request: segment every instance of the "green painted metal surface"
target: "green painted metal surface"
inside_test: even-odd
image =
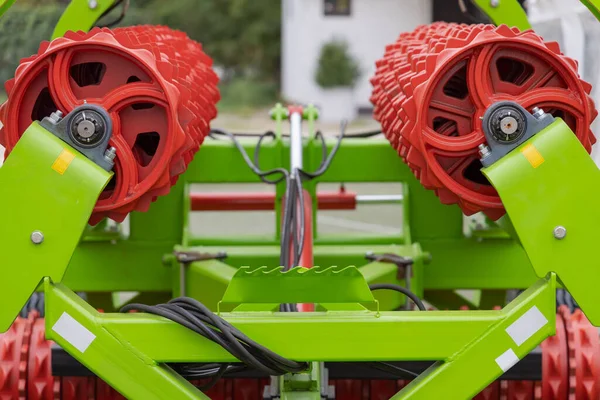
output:
[[[0,0],[0,17],[13,5],[16,0]]]
[[[100,17],[116,0],[96,0],[92,2],[85,0],[72,0],[67,7],[58,22],[52,35],[52,39],[63,36],[68,31],[89,31]]]
[[[6,264],[14,267],[3,269],[1,288],[3,294],[0,312],[0,331],[6,331],[42,278],[48,276],[57,282],[62,279],[67,266],[78,243],[100,193],[112,175],[101,168],[36,123],[33,123],[26,131],[0,169],[0,207],[4,210],[0,233]],[[33,231],[40,231],[43,235],[43,242],[35,245],[30,238]]]
[[[408,400],[454,399],[458,400],[469,399],[476,395],[491,382],[502,375],[504,362],[498,360],[502,355],[504,360],[511,359],[515,362],[521,359],[530,352],[546,338],[555,333],[555,295],[556,287],[555,278],[552,274],[546,279],[540,280],[500,312],[502,316],[495,325],[473,340],[458,352],[445,360],[437,362],[412,382],[392,399]],[[546,320],[527,337],[523,336],[522,341],[513,339],[507,328],[533,309]],[[532,326],[531,320],[523,320],[526,326]]]
[[[322,400],[321,391],[323,385],[328,383],[322,381],[322,368],[324,368],[323,363],[311,362],[309,371],[297,374],[288,374],[284,375],[279,378],[280,400]]]
[[[600,20],[600,1],[598,0],[581,0],[581,2],[591,11],[594,16]]]
[[[526,12],[517,0],[501,0],[494,2],[490,0],[473,0],[476,5],[491,19],[494,24],[499,25],[504,24],[513,27],[517,27],[521,30],[531,29],[531,26],[528,20]]]
[[[574,134],[562,120],[558,119],[551,125],[537,134],[525,143],[483,171],[498,192],[516,231],[537,275],[541,277],[555,271],[559,280],[573,296],[593,325],[600,325],[600,297],[596,289],[597,283],[600,279],[600,269],[592,256],[588,257],[589,251],[597,246],[597,230],[600,223],[600,214],[595,212],[600,192],[600,171]],[[536,148],[544,161],[535,169],[521,151],[526,146]],[[566,227],[567,235],[563,240],[556,239],[553,233],[558,226]]]
[[[316,266],[310,269],[299,267],[292,268],[288,271],[283,271],[283,267],[261,267],[253,269],[246,267],[239,268],[231,280],[219,305],[220,310],[225,306],[237,306],[243,304],[317,303],[358,303],[372,307],[377,305],[365,279],[358,269],[354,266],[334,267],[320,267]]]
[[[130,345],[126,340],[104,329],[102,321],[97,319],[99,313],[82,300],[74,293],[61,284],[53,284],[47,278],[45,282],[46,304],[46,334],[49,339],[53,340],[89,369],[95,373],[127,398],[133,400],[196,399],[209,399],[195,387],[163,364],[159,364],[140,349]],[[66,327],[80,336],[84,333],[90,343],[85,347],[57,324],[59,318],[70,323]]]

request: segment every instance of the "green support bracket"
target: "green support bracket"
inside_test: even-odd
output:
[[[600,214],[597,210],[597,201],[600,197],[600,171],[579,141],[563,120],[557,119],[554,123],[483,171],[498,192],[522,244],[537,275],[541,277],[553,272],[557,274],[559,280],[575,299],[594,326],[600,325],[600,298],[596,286],[600,279],[600,267],[588,253],[597,246],[597,230],[600,223]]]
[[[115,0],[72,0],[62,15],[58,22],[52,35],[52,40],[62,36],[68,31],[89,31],[94,25],[104,12],[108,10],[115,2]]]
[[[283,271],[283,267],[270,268],[266,267],[261,267],[254,269],[243,267],[238,270],[231,280],[219,305],[219,310],[228,309],[244,304],[316,303],[323,304],[331,303],[338,304],[349,304],[358,303],[365,306],[374,306],[378,309],[378,305],[363,276],[355,266],[341,267],[331,267],[325,268],[316,266],[310,269],[299,267],[292,268],[288,271]]]
[[[523,31],[532,28],[528,20],[526,12],[518,1],[519,0],[465,0],[468,1],[473,1],[475,5],[489,17],[495,25],[505,24],[511,27],[516,27]]]
[[[279,378],[279,396],[280,400],[322,400],[322,387],[328,383],[322,381],[322,369],[324,368],[323,364],[316,362],[312,362],[308,371],[304,373],[292,374],[288,374],[284,375]]]
[[[6,331],[44,276],[60,282],[85,228],[99,195],[112,176],[73,148],[34,122],[25,132],[0,169],[0,208],[5,211],[0,229],[0,235],[5,257],[5,266],[0,290],[3,294],[0,312],[0,332]]]

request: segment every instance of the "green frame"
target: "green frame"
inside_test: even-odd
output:
[[[287,357],[312,362],[307,373],[281,377],[282,399],[318,399],[320,361],[436,360],[436,364],[394,397],[403,399],[470,398],[554,332],[556,287],[559,283],[571,290],[592,322],[600,323],[594,292],[588,286],[599,270],[580,257],[588,247],[597,218],[588,219],[593,208],[581,199],[598,194],[588,183],[598,178],[598,170],[567,127],[559,121],[527,142],[537,147],[546,160],[543,167],[530,171],[518,149],[484,171],[504,201],[518,240],[494,226],[464,232],[463,213],[455,206],[442,206],[434,194],[422,188],[385,139],[347,139],[326,175],[305,187],[313,197],[320,182],[402,182],[404,195],[402,235],[379,237],[329,237],[315,233],[315,265],[342,267],[332,276],[339,281],[302,281],[304,297],[288,299],[298,281],[274,268],[270,273],[286,291],[275,291],[269,299],[250,298],[239,293],[262,292],[235,288],[266,283],[248,281],[248,276],[261,267],[278,265],[278,231],[274,238],[196,238],[188,230],[190,186],[199,183],[258,183],[235,149],[227,142],[207,141],[169,196],[159,199],[146,214],[131,214],[129,235],[105,224],[85,228],[96,198],[111,176],[34,123],[0,169],[3,209],[19,210],[0,230],[9,265],[27,265],[29,269],[7,268],[4,273],[3,309],[0,313],[0,330],[5,330],[41,279],[46,297],[47,335],[129,399],[207,398],[166,366],[164,362],[236,361],[219,347],[180,326],[151,315],[98,314],[95,306],[110,311],[118,307],[112,296],[117,291],[138,291],[146,302],[162,301],[180,292],[178,265],[173,250],[226,251],[228,264],[212,260],[187,265],[185,293],[205,303],[257,341]],[[436,306],[452,310],[467,305],[479,311],[391,312],[406,301],[397,294],[379,293],[367,298],[366,283],[387,282],[402,284],[394,264],[365,262],[366,252],[389,252],[414,259],[413,291]],[[73,0],[60,20],[53,37],[62,35],[67,29],[87,29],[114,1],[100,0],[92,11],[85,0]],[[262,149],[263,169],[289,164],[289,143],[281,136],[282,106],[273,113],[278,126],[276,139]],[[499,7],[490,7],[489,1],[476,0],[493,21],[526,28],[528,24],[515,0],[502,0]],[[283,301],[320,302],[319,312],[295,315],[268,311],[273,304]],[[546,322],[524,340],[514,340],[510,327],[532,312]],[[315,115],[308,111],[309,131],[304,157],[307,170],[315,169],[320,161],[320,146],[313,138]],[[65,149],[75,155],[71,165],[60,179],[48,168]],[[47,233],[61,232],[61,241],[49,240],[36,247],[25,234],[42,225]],[[66,313],[87,344],[72,340],[57,324]],[[488,311],[502,302],[507,289],[528,289],[502,310]],[[557,241],[547,231],[558,223],[568,228],[568,240]],[[534,192],[531,180],[549,182],[544,193]],[[480,292],[472,299],[462,298],[457,289],[474,289]],[[350,293],[338,287],[345,279],[358,288]],[[278,339],[293,334],[303,338],[292,345]],[[586,177],[580,180],[562,179],[558,188],[554,175]],[[582,0],[598,16],[599,1]],[[564,202],[577,205],[571,213],[559,213]],[[73,291],[89,292],[90,305],[75,295]],[[26,177],[37,189],[28,191],[19,184]],[[250,152],[257,142],[248,139],[242,145]],[[0,5],[0,15],[15,1],[7,0]],[[532,212],[532,205],[544,204],[546,212]],[[534,201],[522,202],[522,193],[528,193]],[[337,289],[327,291],[321,286],[326,283]],[[541,234],[531,227],[545,226]],[[30,165],[40,165],[33,175]],[[277,187],[279,201],[284,190]],[[314,274],[329,270],[314,268]],[[535,215],[536,225],[527,222]],[[360,159],[361,169],[353,168]],[[335,141],[328,140],[329,151]]]

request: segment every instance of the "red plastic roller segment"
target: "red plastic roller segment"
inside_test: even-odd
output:
[[[7,149],[7,156],[32,121],[40,120],[57,110],[66,114],[84,103],[100,105],[109,113],[113,123],[113,133],[110,143],[116,150],[114,177],[102,194],[89,221],[94,224],[106,216],[120,222],[132,210],[146,211],[155,197],[167,194],[179,175],[183,173],[209,131],[209,122],[216,117],[216,104],[219,100],[218,79],[212,68],[212,61],[202,52],[202,47],[184,34],[165,27],[140,26],[113,30],[96,28],[89,32],[69,32],[63,37],[41,45],[37,54],[22,61],[16,72],[15,78],[5,83],[9,100],[0,108],[0,120],[5,125],[0,134],[0,141]]]
[[[537,106],[566,122],[589,152],[595,139],[589,127],[598,114],[590,96],[591,86],[579,78],[575,61],[563,55],[555,42],[546,42],[534,32],[501,26],[436,23],[432,25],[419,27],[413,33],[401,35],[395,44],[387,47],[384,57],[378,61],[376,74],[371,80],[374,89],[371,100],[375,107],[374,113],[388,139],[424,186],[435,191],[444,204],[458,203],[467,215],[482,211],[495,220],[505,213],[498,194],[481,173],[477,146],[485,141],[480,118],[492,103],[506,100],[515,101],[530,110]]]

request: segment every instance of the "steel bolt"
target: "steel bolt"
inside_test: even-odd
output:
[[[491,7],[495,8],[499,6],[500,4],[500,0],[490,0],[490,3]]]
[[[51,114],[49,118],[52,122],[52,123],[56,124],[62,119],[63,115],[63,113],[59,110],[56,111],[52,113]]]
[[[115,159],[116,155],[116,148],[112,147],[110,147],[110,148],[106,150],[104,156],[108,161],[112,161]]]
[[[534,107],[532,111],[533,111],[533,115],[536,119],[540,120],[541,119],[545,116],[545,111],[538,107]]]
[[[93,10],[97,8],[98,4],[97,0],[88,0],[88,7]]]
[[[44,240],[44,236],[42,232],[37,230],[32,232],[30,238],[32,242],[33,243],[37,245],[41,244]]]
[[[485,144],[481,144],[478,146],[479,150],[479,154],[481,159],[488,157],[491,153],[491,149]]]
[[[561,240],[565,238],[567,233],[566,228],[562,226],[558,226],[554,228],[553,233],[554,236],[557,240]]]

